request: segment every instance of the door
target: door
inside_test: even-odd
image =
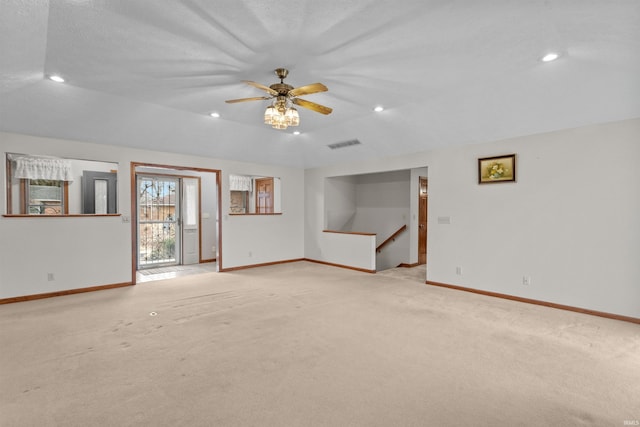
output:
[[[180,240],[181,234],[178,229],[180,208],[180,191],[179,178],[167,176],[157,176],[146,175],[137,177],[138,216],[137,216],[138,268],[144,268],[169,265],[175,265],[180,263]]]
[[[418,264],[426,264],[427,260],[426,247],[427,249],[427,225],[428,189],[428,181],[426,177],[419,177],[419,208],[418,219],[419,217],[418,225],[419,229],[418,230],[419,234],[418,239]]]
[[[117,173],[113,172],[108,172],[88,171],[84,170],[82,178],[82,194],[83,214],[111,214],[117,212],[116,202],[117,180]]]
[[[274,188],[273,177],[267,178],[259,178],[255,180],[256,188],[256,213],[273,213]]]
[[[199,178],[182,178],[182,197],[183,201],[182,205],[182,240],[183,264],[198,264],[200,260],[199,205]]]

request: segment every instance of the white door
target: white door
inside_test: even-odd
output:
[[[182,247],[183,251],[182,264],[195,264],[199,263],[200,257],[199,220],[199,179],[195,178],[182,178],[182,194],[183,198],[182,203]]]

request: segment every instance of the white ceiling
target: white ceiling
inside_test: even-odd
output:
[[[142,0],[2,0],[0,4],[0,130],[91,142],[307,168],[367,158],[409,153],[447,146],[475,143],[611,121],[640,117],[640,1],[534,0],[453,1],[449,0],[276,0],[194,0],[172,1]],[[268,100],[226,105],[225,99],[264,96],[264,92],[240,82],[244,79],[268,85],[279,81],[272,70],[281,66],[291,70],[286,82],[295,87],[322,81],[330,91],[302,97],[334,109],[328,117],[300,107],[301,127],[278,131],[261,123]],[[356,138],[363,144],[333,151],[325,145]],[[543,63],[539,59],[550,50],[562,54],[555,62]],[[61,75],[68,81],[61,85],[45,78],[52,73]],[[371,111],[378,103],[387,108],[381,114]],[[214,111],[222,116],[216,120],[207,115]]]

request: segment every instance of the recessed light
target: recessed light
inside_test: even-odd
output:
[[[551,52],[547,54],[541,59],[543,62],[550,62],[556,60],[559,56],[559,54],[554,52]]]
[[[66,81],[61,77],[57,75],[51,75],[50,74],[49,79],[55,82],[62,83]]]
[[[382,112],[384,109],[384,107],[380,106],[376,106],[374,109],[375,112]]]
[[[212,112],[211,114],[210,112],[210,116],[215,118],[219,118],[220,116],[220,114],[216,112]]]
[[[300,135],[300,131],[295,131],[294,130],[293,135]]]

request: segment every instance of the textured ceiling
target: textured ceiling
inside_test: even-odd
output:
[[[476,143],[640,116],[640,4],[637,0],[491,1],[350,0],[328,1],[296,0],[191,0],[177,1],[137,0],[2,0],[0,8],[0,130],[84,141],[299,167],[313,167],[367,158],[415,152],[438,147]],[[296,87],[322,81],[330,91],[302,97],[334,109],[328,117],[300,107],[301,127],[278,131],[261,124],[267,101],[227,104],[223,100],[265,95],[240,80],[251,80],[267,85],[278,82],[273,70],[281,66],[291,70],[286,82]],[[363,144],[332,151],[326,145],[356,138]],[[555,62],[543,63],[539,59],[550,50],[562,54]],[[44,78],[57,73],[68,81],[59,85]],[[378,104],[385,105],[382,114],[371,111]],[[216,120],[207,115],[214,111],[222,116]]]

